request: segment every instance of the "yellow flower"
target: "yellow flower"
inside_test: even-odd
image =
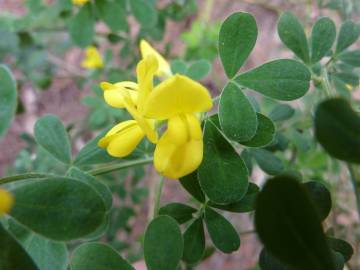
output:
[[[75,5],[82,5],[88,2],[90,0],[72,0],[72,3]]]
[[[0,216],[4,214],[9,212],[12,206],[13,206],[14,200],[13,196],[7,191],[3,189],[0,189]]]
[[[158,53],[147,41],[143,40],[141,40],[140,45],[140,51],[143,59],[150,55],[154,55],[156,58],[158,62],[158,70],[156,71],[156,75],[160,77],[167,77],[172,75],[171,69],[169,64],[163,57],[163,56]]]
[[[179,75],[175,75],[161,83],[150,93],[144,108],[144,116],[160,120],[168,119],[168,128],[159,140],[154,153],[154,165],[158,172],[169,178],[176,179],[186,175],[196,170],[202,161],[203,155],[203,144],[200,120],[196,117],[196,113],[203,112],[210,110],[212,106],[212,101],[207,89],[198,83],[185,76]]]
[[[101,87],[104,91],[104,97],[106,102],[111,106],[118,108],[126,108],[134,120],[125,121],[115,126],[99,141],[98,145],[103,148],[106,148],[109,154],[116,157],[125,157],[131,153],[145,136],[153,143],[157,143],[157,134],[155,130],[155,120],[144,118],[142,114],[144,103],[153,87],[153,78],[158,67],[157,61],[155,57],[150,55],[137,64],[137,70],[138,84],[127,81],[112,84],[104,82],[100,84]]]
[[[103,66],[103,61],[101,56],[99,52],[96,47],[92,46],[91,46],[87,48],[85,54],[85,58],[81,64],[82,67],[88,69],[93,69],[102,68]]]

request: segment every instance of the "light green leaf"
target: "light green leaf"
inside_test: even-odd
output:
[[[136,270],[125,260],[111,247],[105,244],[101,243],[87,243],[83,244],[76,248],[72,256],[71,261],[71,270],[98,270],[102,269],[111,270]]]
[[[210,62],[204,59],[200,60],[199,60],[192,63],[187,69],[186,75],[194,80],[200,80],[204,78],[209,74],[211,70],[211,66]]]
[[[54,115],[47,115],[37,120],[34,129],[34,133],[36,142],[46,150],[53,156],[60,161],[68,165],[71,161],[71,148],[69,139],[65,128],[58,117]]]
[[[130,6],[133,14],[137,21],[145,28],[150,28],[154,26],[157,22],[158,16],[157,18],[157,13],[153,3],[150,2],[146,0],[131,0],[130,2]]]
[[[83,237],[93,232],[103,223],[106,214],[106,210],[104,202],[100,195],[90,186],[74,179],[59,177],[40,180],[29,180],[25,183],[16,187],[12,190],[16,202],[11,212],[11,216],[19,222],[32,230],[53,240],[65,241]]]
[[[231,82],[227,84],[222,92],[219,104],[219,119],[222,130],[227,137],[232,140],[239,142],[243,141],[247,141],[254,137],[256,133],[258,126],[258,121],[256,113],[252,105],[249,101],[245,94],[242,92],[238,86]]]
[[[204,135],[204,156],[203,161],[198,170],[199,183],[202,189],[209,198],[212,201],[219,204],[227,204],[239,201],[244,197],[248,188],[248,172],[244,162],[240,156],[236,152],[231,145],[219,132],[216,126],[209,120],[205,122]]]
[[[90,45],[92,43],[94,34],[95,20],[94,15],[92,9],[91,2],[81,7],[78,13],[72,17],[69,23],[69,32],[72,39],[75,44],[83,48]]]
[[[257,113],[257,119],[258,125],[255,136],[250,139],[251,140],[240,142],[240,143],[246,146],[251,147],[262,147],[267,145],[271,143],[274,139],[275,131],[275,127],[273,122],[267,117],[259,113]]]
[[[360,67],[360,49],[356,50],[350,51],[346,51],[342,53],[338,56],[338,60],[339,59],[343,62],[349,65],[356,67]]]
[[[340,53],[341,52],[356,42],[359,37],[360,33],[360,25],[357,24],[349,20],[342,24],[340,29],[337,41],[336,49],[336,53]]]
[[[256,91],[264,95],[275,99],[288,101],[302,97],[308,91],[310,84],[311,74],[305,65],[297,61],[288,59],[280,59],[271,61],[237,76],[234,80],[238,84]]]
[[[312,30],[311,41],[311,63],[315,63],[321,60],[329,51],[331,49],[336,37],[336,27],[333,21],[330,18],[324,17],[317,20]]]
[[[102,20],[108,25],[111,30],[111,31],[116,32],[120,30],[124,31],[128,31],[128,26],[126,18],[126,10],[125,5],[126,7],[126,2],[123,0],[96,0],[95,3],[96,11],[101,20]]]
[[[283,43],[291,50],[301,59],[306,63],[309,63],[310,58],[309,53],[309,49],[307,39],[303,27],[297,18],[293,14],[289,12],[284,12],[280,17],[278,24],[278,33]]]
[[[240,68],[244,63],[248,57],[252,50],[255,45],[257,37],[257,28],[256,21],[252,15],[248,13],[241,12],[237,12],[229,16],[223,23],[220,30],[219,39],[219,52],[221,60],[227,76],[231,79],[237,73]]]
[[[145,260],[148,270],[176,270],[182,256],[183,252],[183,240],[179,226],[176,221],[172,218],[168,216],[159,216],[154,219],[151,222],[148,226],[145,233],[144,246],[144,254]]]
[[[16,111],[17,103],[17,95],[16,82],[12,74],[8,68],[4,65],[0,65],[0,137],[4,135],[9,127],[14,116]]]

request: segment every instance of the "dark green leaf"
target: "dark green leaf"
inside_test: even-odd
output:
[[[80,238],[96,230],[104,221],[106,210],[104,202],[100,195],[90,186],[79,181],[67,178],[58,177],[39,180],[31,180],[15,188],[13,192],[16,202],[11,212],[11,216],[19,222],[34,231],[51,239],[63,241]]]
[[[51,154],[52,156],[66,164],[69,164],[71,161],[71,148],[69,139],[65,128],[58,117],[54,115],[47,115],[37,120],[34,129],[34,133],[36,142]]]
[[[4,135],[9,127],[16,111],[17,103],[17,97],[16,82],[12,74],[8,68],[4,65],[0,65],[0,137]]]
[[[240,239],[238,234],[232,224],[221,215],[215,211],[208,207],[205,207],[205,222],[211,239],[216,248],[220,250],[225,253],[231,253],[239,249],[240,245]]]
[[[295,111],[290,105],[284,104],[280,104],[273,108],[273,110],[269,113],[269,117],[272,121],[276,122],[279,121],[283,121],[288,119],[292,117],[294,115]]]
[[[331,48],[335,40],[336,36],[336,27],[333,21],[330,18],[324,17],[317,20],[312,30],[311,39],[311,63],[315,63],[321,60],[328,52]]]
[[[162,215],[166,215],[170,216],[176,220],[179,224],[182,224],[188,221],[193,218],[193,213],[197,212],[197,210],[192,207],[189,206],[181,203],[171,203],[164,206],[159,209],[159,214]]]
[[[223,205],[215,204],[210,201],[208,204],[209,206],[231,212],[241,213],[253,211],[255,207],[255,203],[257,196],[259,192],[259,188],[256,184],[252,183],[249,183],[249,187],[245,196],[238,202],[226,205]]]
[[[315,115],[315,134],[317,139],[329,154],[338,159],[356,163],[360,163],[360,118],[356,112],[352,109],[350,105],[346,100],[339,98],[332,98],[321,103],[317,107]]]
[[[194,264],[201,260],[203,256],[205,249],[205,237],[204,233],[203,222],[201,218],[198,218],[187,228],[184,234],[184,248],[183,259],[186,263],[190,264]]]
[[[186,75],[194,80],[200,80],[204,78],[208,75],[211,70],[211,63],[208,61],[203,59],[193,63],[189,66],[187,70]]]
[[[318,211],[319,216],[321,221],[325,220],[326,218],[329,214],[331,210],[332,203],[331,199],[331,195],[328,189],[322,184],[318,182],[312,181],[304,184],[305,188],[308,190],[310,197],[313,201],[315,206]]]
[[[290,265],[295,269],[301,270],[305,269],[310,270],[335,270],[335,266],[332,254],[325,238],[317,211],[312,202],[305,189],[297,180],[287,176],[281,176],[268,180],[258,197],[256,205],[255,220],[256,230],[265,247],[274,257],[283,262]]]
[[[131,0],[130,2],[130,6],[133,14],[137,21],[145,28],[149,28],[153,27],[156,23],[158,18],[157,17],[157,13],[153,3],[148,2],[150,1],[144,0]]]
[[[225,87],[221,95],[219,106],[219,117],[221,128],[225,135],[230,139],[239,142],[243,141],[247,141],[254,137],[258,126],[258,121],[256,113],[252,105],[249,101],[245,94],[242,92],[238,86],[231,82],[225,86]]]
[[[204,156],[203,161],[198,170],[199,183],[202,189],[209,198],[212,201],[219,204],[227,204],[239,201],[244,197],[248,188],[248,172],[244,162],[231,145],[219,132],[215,125],[211,121],[206,121],[204,131]]]
[[[0,253],[0,269],[9,270],[38,270],[38,268],[30,257],[17,241],[6,231],[4,229],[0,223],[0,246],[2,247]]]
[[[327,240],[329,245],[333,250],[342,254],[345,261],[346,262],[350,260],[354,252],[354,251],[351,245],[347,242],[341,239],[339,239],[331,237],[327,237]]]
[[[96,0],[95,3],[96,11],[101,20],[103,20],[109,27],[113,32],[116,32],[120,30],[125,31],[127,31],[128,27],[126,17],[125,8],[126,2],[122,0]]]
[[[248,141],[239,142],[242,144],[249,147],[261,147],[265,146],[269,144],[274,140],[275,130],[275,126],[273,122],[267,117],[259,113],[257,113],[257,119],[258,125],[255,136]]]
[[[347,51],[343,53],[341,53],[338,57],[341,61],[349,65],[356,67],[360,67],[360,50],[355,50],[351,51]]]
[[[336,270],[343,270],[345,266],[345,261],[343,255],[341,253],[334,251],[332,251],[333,257],[335,262],[335,266]]]
[[[145,233],[144,246],[144,254],[145,260],[148,270],[176,270],[179,263],[183,253],[183,240],[179,226],[176,221],[172,218],[168,216],[159,216],[154,219],[151,222],[148,226]]]
[[[341,26],[338,37],[337,42],[336,49],[336,53],[340,53],[341,52],[356,42],[356,41],[359,37],[360,33],[360,26],[355,23],[351,21],[345,21]]]
[[[309,55],[309,49],[307,39],[303,27],[297,18],[293,14],[289,12],[284,12],[280,17],[278,24],[278,33],[283,43],[291,50],[301,59],[306,63],[308,63],[310,58]]]
[[[72,39],[75,44],[83,48],[90,45],[93,41],[95,21],[93,11],[92,13],[92,8],[90,3],[84,5],[74,17],[72,17],[69,23],[69,32]]]
[[[288,266],[284,265],[285,264],[281,262],[272,256],[267,252],[265,248],[264,247],[261,251],[259,259],[259,264],[261,268],[261,270],[291,270]]]
[[[248,13],[241,12],[237,12],[229,16],[223,23],[220,30],[219,39],[219,54],[226,73],[229,78],[233,77],[244,63],[248,57],[252,50],[255,45],[257,37],[257,28],[256,21],[252,15]]]
[[[205,196],[202,190],[201,189],[198,178],[198,172],[196,171],[192,173],[179,179],[182,186],[196,199],[200,202],[205,202]]]
[[[311,74],[306,66],[301,63],[294,60],[286,59],[280,59],[271,61],[239,75],[234,79],[236,83],[256,91],[264,95],[275,99],[288,101],[302,97],[309,90]]]
[[[102,269],[111,270],[136,270],[125,260],[111,247],[107,245],[100,243],[85,243],[76,248],[72,256],[71,263],[71,270],[98,270]]]
[[[252,149],[251,152],[253,155],[260,168],[265,172],[270,175],[275,175],[279,174],[284,170],[284,166],[282,161],[277,157],[273,154],[267,150],[263,149]]]

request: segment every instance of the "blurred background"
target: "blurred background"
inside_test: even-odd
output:
[[[289,50],[285,50],[278,37],[276,23],[281,12],[290,11],[298,16],[308,32],[318,16],[327,15],[337,22],[337,27],[348,18],[359,20],[360,0],[172,0],[157,0],[153,12],[158,19],[152,27],[145,27],[153,18],[140,12],[134,7],[126,9],[122,25],[112,26],[103,19],[97,20],[92,42],[99,50],[105,64],[103,69],[90,70],[82,68],[81,64],[85,56],[85,49],[78,46],[78,42],[68,30],[76,10],[68,1],[14,0],[0,0],[0,61],[7,64],[13,71],[18,82],[19,101],[17,115],[6,136],[0,139],[0,175],[32,171],[56,171],[62,168],[54,168],[50,157],[34,147],[32,135],[36,119],[48,113],[57,114],[66,125],[73,139],[75,152],[106,127],[127,116],[122,112],[108,108],[101,98],[101,91],[98,87],[99,82],[105,79],[112,82],[133,79],[136,62],[139,58],[138,41],[145,37],[168,59],[191,66],[196,63],[201,67],[211,64],[211,72],[198,75],[202,83],[208,87],[214,96],[218,94],[226,81],[217,53],[217,38],[221,22],[234,11],[245,11],[253,14],[257,21],[259,32],[256,46],[242,70],[246,70],[275,58],[293,57]],[[148,215],[148,202],[152,195],[149,191],[154,173],[153,169],[149,167],[114,174],[106,179],[113,189],[117,207],[114,214],[114,226],[104,240],[110,242],[118,250],[126,254],[133,262],[141,258],[141,238]],[[241,248],[230,256],[216,252],[196,268],[200,270],[211,269],[255,269],[261,247],[254,234],[251,214],[234,215],[226,213],[241,235]],[[336,190],[331,218],[338,227],[334,228],[355,247],[355,254],[359,253],[360,228],[356,212],[348,209],[355,209],[351,187],[340,179],[331,187]],[[166,181],[162,202],[185,201],[188,197],[176,181]],[[354,255],[348,269],[360,269],[359,255]],[[265,176],[255,169],[252,179],[260,184]],[[353,87],[351,95],[360,98],[359,89]]]

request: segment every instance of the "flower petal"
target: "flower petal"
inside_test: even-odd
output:
[[[137,88],[137,84],[132,82],[121,82],[113,84],[106,82],[102,82],[101,84],[100,82],[100,86],[104,91],[104,98],[107,104],[108,104],[113,107],[118,108],[125,108],[124,98],[124,94],[126,94],[130,95],[131,99],[132,99],[133,103],[137,104],[138,95]]]
[[[145,135],[143,131],[138,124],[134,120],[130,120],[121,123],[117,125],[108,132],[106,136],[101,139],[98,144],[101,147],[106,148],[108,152],[111,156],[118,157],[124,157],[128,155],[135,150],[136,147],[144,137]]]
[[[0,216],[4,214],[9,212],[14,202],[14,198],[13,197],[9,192],[4,189],[0,189]]]
[[[197,140],[202,140],[202,132],[200,122],[196,116],[192,114],[187,114],[185,115],[181,115],[175,116],[169,119],[168,124],[167,132],[169,137],[174,144],[180,145],[186,143],[186,142],[194,139]]]
[[[92,46],[91,46],[87,48],[85,54],[85,58],[82,63],[81,66],[88,69],[100,68],[103,67],[103,63],[102,58],[99,52],[96,47]]]
[[[165,60],[163,56],[156,51],[147,41],[143,40],[141,40],[140,45],[140,51],[143,59],[150,55],[154,55],[156,58],[158,62],[158,67],[156,71],[156,75],[161,77],[164,76],[169,76],[173,73],[171,73],[171,69],[169,63]]]
[[[212,101],[209,93],[207,89],[199,83],[185,76],[177,74],[159,84],[150,94],[144,108],[144,115],[147,117],[161,120],[170,118],[176,115],[183,114],[190,114],[198,112],[202,112],[210,110],[212,106]]]

